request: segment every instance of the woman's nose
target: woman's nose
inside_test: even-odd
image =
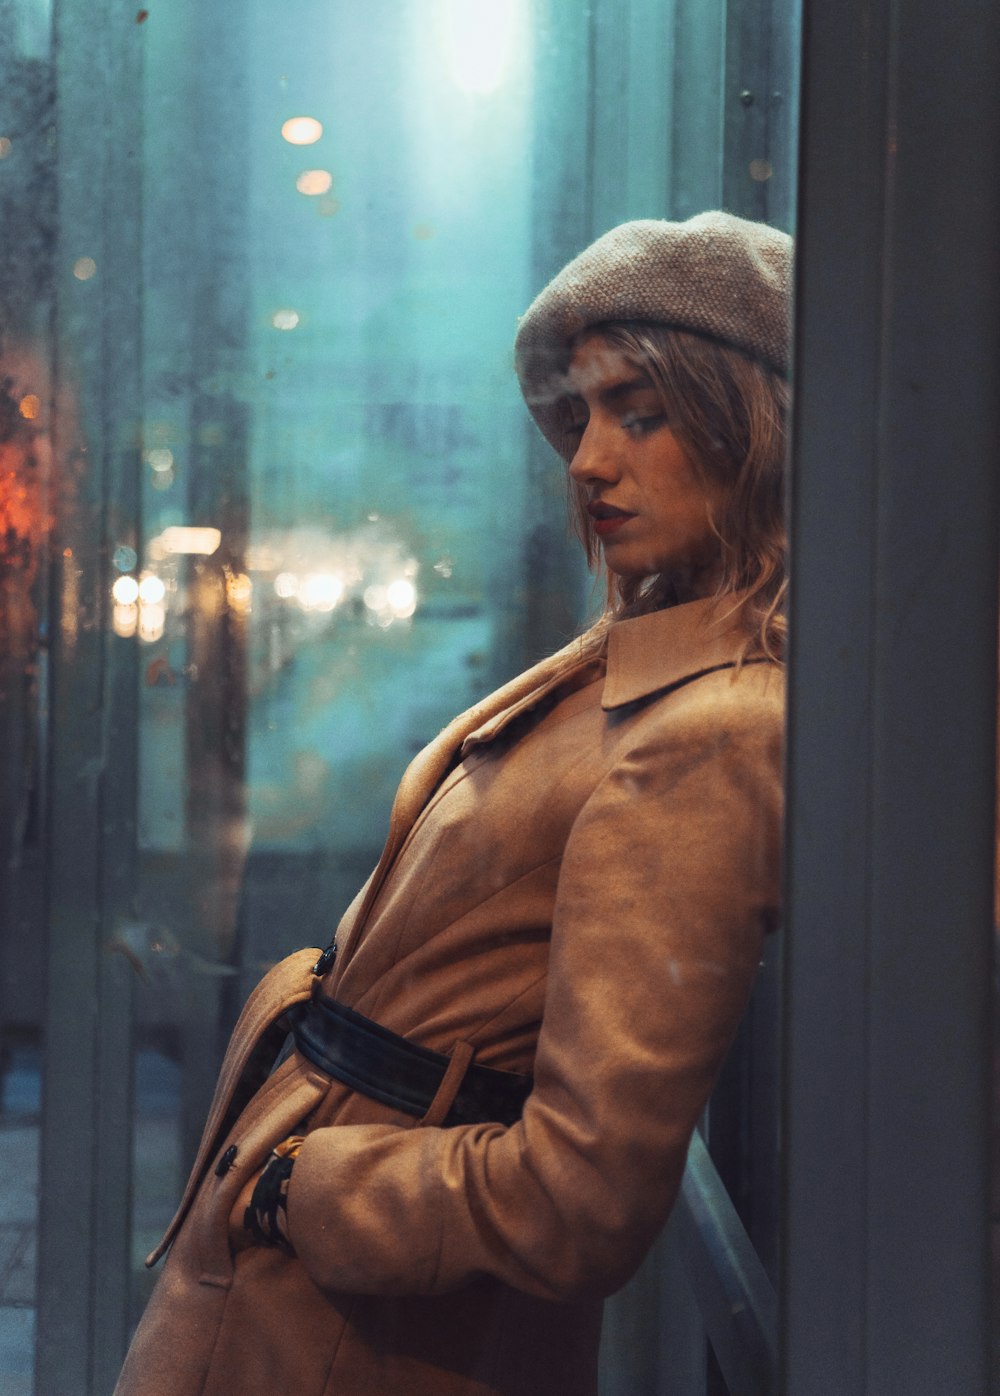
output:
[[[584,430],[569,465],[569,476],[579,483],[598,481],[612,482],[619,474],[615,461],[615,454],[602,427],[591,418]]]

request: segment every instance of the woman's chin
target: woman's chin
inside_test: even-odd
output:
[[[717,591],[721,576],[721,563],[716,559],[706,562],[696,562],[689,560],[665,562],[662,558],[648,557],[637,557],[623,548],[605,547],[604,560],[608,572],[623,581],[639,582],[656,579],[656,589],[680,601],[694,600],[712,595]]]

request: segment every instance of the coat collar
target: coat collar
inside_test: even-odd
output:
[[[736,664],[747,648],[748,637],[737,618],[738,600],[707,598],[614,623],[609,629],[601,705],[607,712],[721,666]],[[462,756],[474,746],[491,741],[521,713],[537,705],[554,688],[567,682],[576,671],[571,660],[580,647],[579,639],[488,700],[490,711],[485,721],[474,722],[461,743]],[[580,671],[594,665],[597,660],[581,660]]]
[[[722,603],[707,599],[615,623],[609,631],[602,708],[610,710],[676,684],[718,666],[736,663],[748,640],[733,620],[734,598]],[[370,880],[357,915],[347,949],[352,953],[390,866],[427,799],[443,777],[457,749],[462,757],[474,746],[492,740],[519,714],[535,706],[552,690],[599,661],[583,657],[584,647],[578,638],[562,650],[539,663],[455,719],[412,761],[399,787],[390,818],[389,834],[380,860]]]
[[[738,601],[730,596],[720,601],[715,598],[703,599],[614,623],[608,634],[607,671],[601,702],[604,710],[611,710],[672,687],[692,677],[722,666],[735,664],[747,650],[748,636],[738,619]]]

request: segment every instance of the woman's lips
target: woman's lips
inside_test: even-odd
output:
[[[605,537],[614,533],[636,515],[603,503],[595,502],[588,505],[588,512],[594,522],[594,530],[599,537]]]

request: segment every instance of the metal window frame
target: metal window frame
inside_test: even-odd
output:
[[[1000,26],[995,6],[966,0],[945,7],[931,0],[842,0],[807,5],[804,34],[791,620],[785,1095],[784,1391],[793,1396],[977,1395],[989,1391],[988,1173],[997,634],[997,441],[1000,437],[1000,312],[996,268],[1000,231]]]

